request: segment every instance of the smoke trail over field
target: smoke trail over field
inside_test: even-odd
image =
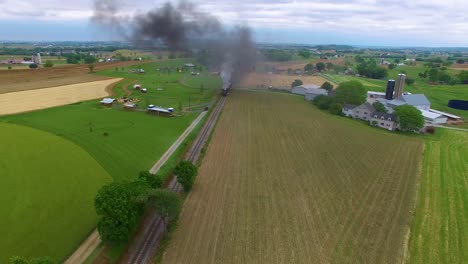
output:
[[[174,51],[185,51],[190,49],[209,50],[210,55],[209,64],[221,70],[221,76],[223,80],[223,89],[227,89],[231,83],[238,81],[244,73],[251,70],[255,63],[256,52],[249,27],[236,27],[231,30],[226,30],[218,19],[213,16],[198,10],[194,4],[187,2],[181,2],[176,5],[169,2],[146,13],[139,13],[135,15],[122,15],[121,7],[125,4],[124,0],[95,0],[94,5],[95,9],[92,21],[96,24],[116,30],[127,40],[137,47],[149,43],[158,44],[162,43]]]

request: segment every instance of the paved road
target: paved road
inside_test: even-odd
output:
[[[95,229],[91,234],[75,251],[63,264],[79,264],[83,263],[100,244],[101,242],[97,229]],[[183,133],[171,146],[157,162],[153,166],[150,170],[151,174],[155,174],[170,157],[185,139],[193,130],[207,113],[206,110],[199,115]]]

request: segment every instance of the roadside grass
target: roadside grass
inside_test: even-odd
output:
[[[407,263],[411,264],[468,263],[468,176],[468,133],[439,128],[436,135],[425,140],[424,160],[421,180],[418,193],[417,204],[410,235],[408,259]]]
[[[28,127],[0,122],[0,167],[1,171],[0,184],[0,233],[2,237],[0,241],[0,263],[7,263],[12,254],[29,257],[50,256],[57,261],[62,261],[74,250],[94,227],[97,221],[97,216],[94,210],[94,195],[102,185],[112,180],[109,174],[83,149],[69,141],[49,133]]]

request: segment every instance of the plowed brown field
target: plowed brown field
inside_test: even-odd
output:
[[[420,140],[391,133],[368,126],[356,121],[334,116],[317,110],[301,98],[289,95],[261,92],[233,91],[230,96],[214,133],[193,190],[186,202],[177,228],[162,263],[378,263],[399,263],[403,258],[405,237],[411,218],[423,147]]]
[[[51,87],[102,80],[110,79],[113,77],[106,77],[88,73],[89,69],[87,65],[68,65],[57,67],[47,68],[31,69],[8,71],[0,71],[0,94],[5,93]],[[131,61],[127,62],[99,63],[95,65],[95,71],[118,67],[122,67],[142,63],[141,61]]]

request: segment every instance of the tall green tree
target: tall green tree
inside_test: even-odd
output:
[[[388,111],[383,104],[379,102],[375,102],[374,104],[373,102],[373,107],[374,107],[376,111],[380,112],[387,113]]]
[[[100,217],[98,224],[98,230],[103,241],[113,243],[126,241],[137,224],[138,217],[142,212],[144,208],[146,200],[143,198],[149,192],[150,188],[147,184],[141,181],[136,181],[134,182],[116,182],[103,186],[98,192],[95,199],[95,206],[96,212]]]
[[[462,84],[468,84],[468,71],[461,71],[458,75],[458,77],[460,80]]]
[[[316,65],[317,70],[321,72],[322,70],[323,72],[326,68],[326,64],[322,62],[318,62]]]
[[[333,90],[334,86],[329,82],[328,81],[324,82],[321,86],[321,88],[326,90],[329,91]]]
[[[48,68],[49,67],[53,67],[54,65],[52,61],[51,60],[47,60],[44,65],[44,67]]]
[[[306,71],[310,73],[313,71],[314,67],[314,65],[310,63],[306,64],[304,67],[304,71]]]
[[[184,187],[184,191],[188,192],[189,191],[190,191],[193,185],[198,171],[197,168],[190,161],[184,160],[179,163],[174,170],[174,173],[177,177],[178,182]]]
[[[165,229],[167,225],[167,220],[170,222],[176,220],[180,212],[182,205],[181,199],[177,194],[166,189],[155,189],[150,192],[148,196],[148,206],[155,209],[158,215],[162,217],[164,224]]]
[[[403,131],[419,131],[424,125],[424,119],[420,110],[413,106],[409,105],[402,105],[404,106],[399,106],[394,109],[395,116],[397,117],[397,121],[399,122],[400,128]]]
[[[363,104],[366,100],[366,94],[367,92],[362,83],[356,80],[351,81],[343,82],[335,89],[335,102],[343,104],[349,104],[358,105]]]
[[[297,79],[293,81],[291,85],[292,89],[293,88],[297,86],[299,86],[303,84],[303,81],[298,79]]]

